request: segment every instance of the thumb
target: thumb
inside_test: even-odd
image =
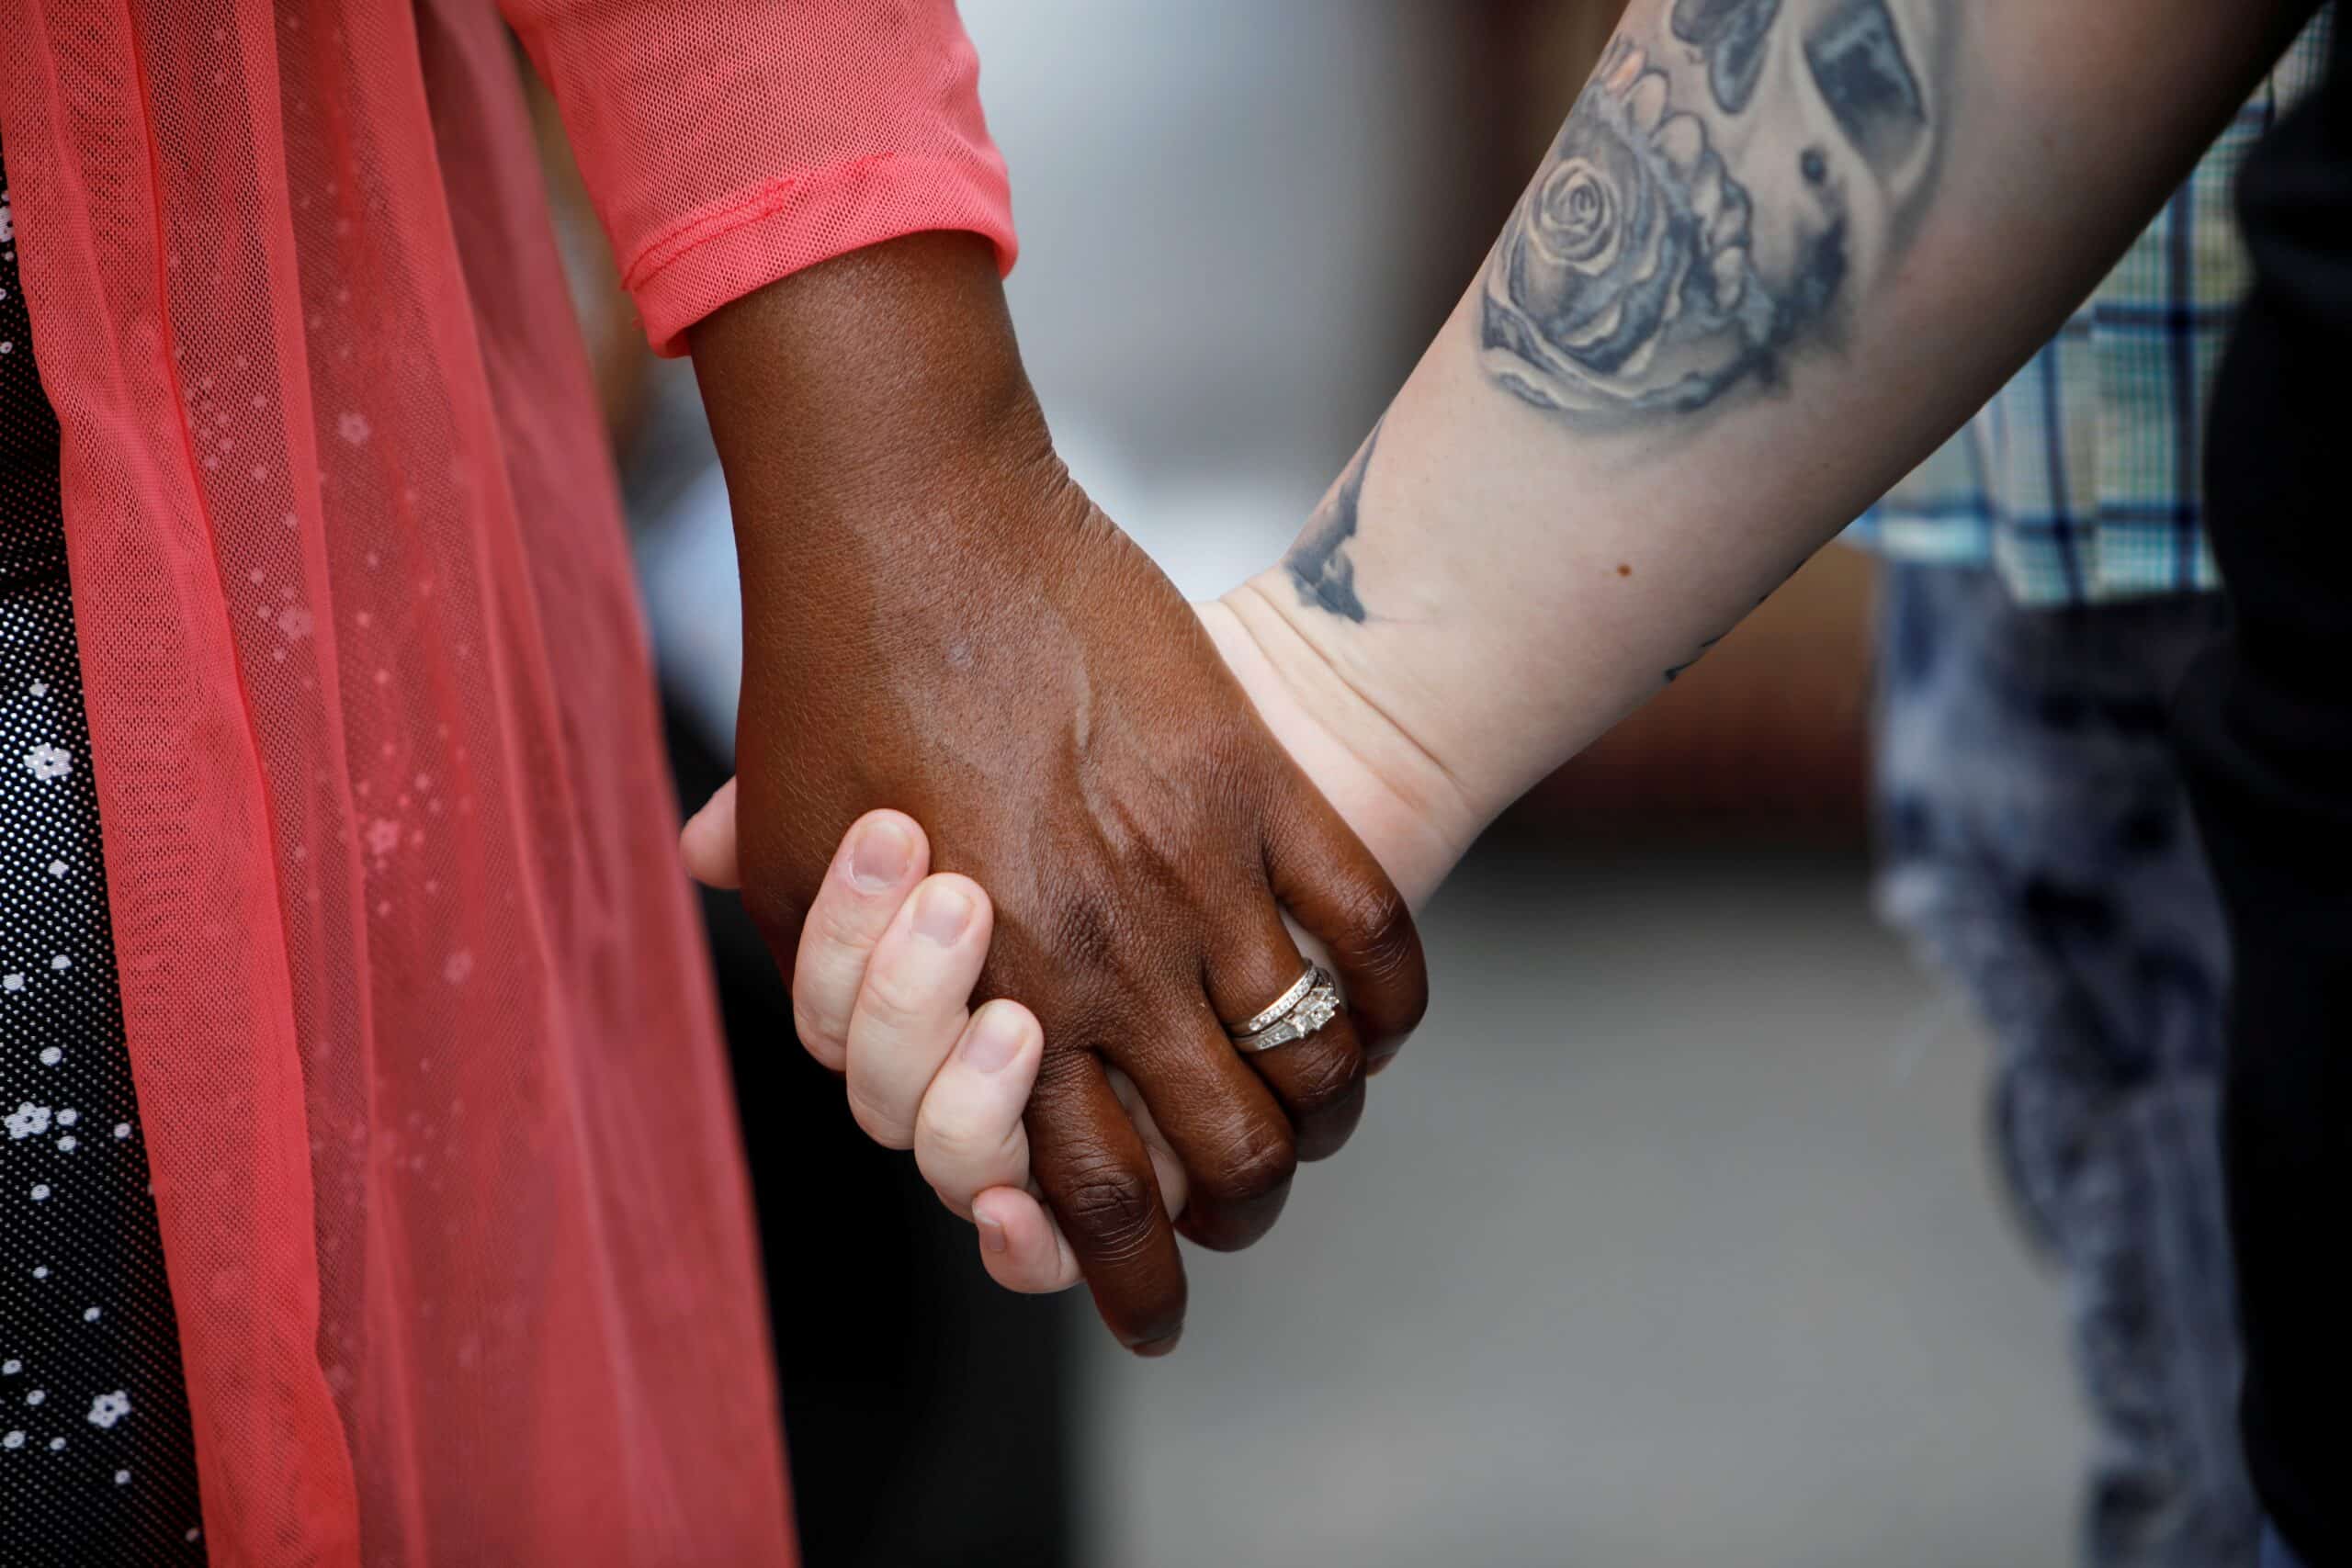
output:
[[[688,873],[695,880],[714,888],[729,889],[741,887],[736,817],[737,782],[731,776],[684,825],[680,839],[681,855]]]

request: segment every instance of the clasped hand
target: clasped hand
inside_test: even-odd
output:
[[[968,1043],[1033,1061],[1023,1137],[966,1121],[954,1135],[999,1134],[994,1159],[931,1157],[951,1202],[967,1213],[989,1181],[1034,1191],[1043,1208],[1006,1224],[1006,1241],[1051,1236],[1057,1271],[1082,1271],[1108,1326],[1138,1352],[1165,1351],[1182,1328],[1186,1295],[1176,1233],[1216,1249],[1249,1246],[1277,1218],[1297,1162],[1333,1153],[1361,1116],[1366,1066],[1396,1050],[1426,1002],[1421,954],[1408,908],[1380,864],[1274,737],[1191,605],[1068,478],[1022,372],[988,248],[953,235],[914,237],[840,258],[727,307],[696,330],[694,352],[733,502],[746,627],[730,873],[779,963],[795,973],[797,1020],[806,1047],[846,1077],[852,1111],[874,1137],[910,1147],[968,998],[1009,998],[1026,1010],[984,1009]],[[1289,988],[1306,966],[1284,914],[1328,948],[1349,1008],[1307,1040],[1245,1059],[1226,1032]],[[1010,1065],[995,1077],[998,1107],[1019,1100]],[[899,958],[933,957],[920,984]]]
[[[985,1267],[1006,1288],[1047,1292],[1087,1280],[1107,1325],[1140,1354],[1171,1349],[1182,1322],[1186,1289],[1173,1234],[1218,1249],[1249,1246],[1274,1223],[1298,1162],[1335,1153],[1361,1116],[1366,1069],[1394,1053],[1423,1009],[1426,985],[1411,919],[1377,863],[1272,738],[1188,607],[1138,555],[1136,585],[1174,604],[1170,649],[1138,649],[1121,679],[1148,679],[1142,694],[1082,683],[1093,711],[1022,716],[1020,731],[1060,739],[983,773],[1007,782],[957,800],[910,778],[896,789],[941,831],[960,831],[964,853],[952,863],[910,814],[884,808],[856,818],[805,895],[746,889],[791,977],[797,1028],[806,1049],[844,1078],[850,1111],[868,1135],[914,1156],[946,1207],[976,1224]],[[1283,919],[1285,908],[1329,952],[1350,1008],[1306,1039],[1256,1055],[1238,1053],[1227,1032],[1288,988],[1306,964]],[[757,859],[737,850],[738,784],[730,784],[687,828],[688,865],[706,881],[734,886]],[[1037,799],[1018,799],[1023,780],[1051,783]]]
[[[1091,510],[1072,522],[1072,560],[1004,590],[1034,596],[1018,616],[974,616],[960,603],[895,619],[855,665],[872,723],[859,735],[805,697],[821,678],[779,689],[748,682],[737,807],[745,901],[793,976],[797,1032],[820,1063],[844,1074],[850,1109],[870,1136],[915,1154],[947,1205],[978,1223],[990,1272],[1014,1289],[1058,1289],[1083,1274],[1112,1331],[1142,1354],[1172,1348],[1186,1305],[1176,1234],[1218,1250],[1254,1243],[1279,1215],[1297,1163],[1336,1152],[1362,1114],[1366,1066],[1394,1053],[1426,1000],[1420,953],[1409,914],[1380,866],[1268,731],[1190,608],[1130,543]],[[1227,1033],[1287,989],[1306,967],[1283,912],[1326,946],[1351,1005],[1307,1040],[1245,1057]],[[908,808],[859,815],[876,800]]]

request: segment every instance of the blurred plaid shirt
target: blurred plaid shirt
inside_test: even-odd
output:
[[[2319,13],[2126,256],[2052,341],[1957,434],[1846,532],[1848,541],[1901,561],[1996,569],[2016,602],[2033,606],[2092,604],[2220,587],[2202,526],[2201,471],[2207,398],[2251,271],[2232,208],[2235,177],[2248,152],[2278,117],[2324,76],[2333,4]]]

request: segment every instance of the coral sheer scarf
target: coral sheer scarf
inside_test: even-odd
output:
[[[700,940],[676,864],[672,803],[613,485],[503,28],[476,0],[0,0],[0,134],[43,376],[62,426],[65,511],[130,1049],[187,1372],[211,1560],[220,1564],[775,1564],[792,1558],[764,1314],[735,1120]],[[571,3],[514,8],[558,96],[650,331],[668,349],[698,313],[802,264],[916,228],[971,227],[1012,247],[1001,166],[979,122],[971,58],[949,6]]]

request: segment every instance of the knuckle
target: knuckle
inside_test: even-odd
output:
[[[1348,890],[1340,915],[1346,925],[1370,949],[1394,949],[1403,942],[1418,947],[1411,915],[1400,896],[1384,880],[1359,883]]]
[[[793,1001],[792,1017],[795,1031],[804,1048],[822,1065],[837,1070],[842,1066],[846,1055],[846,1042],[837,1021],[821,1016],[804,999],[796,995]]]
[[[1306,1053],[1290,1065],[1289,1100],[1299,1112],[1310,1115],[1345,1101],[1354,1091],[1363,1076],[1363,1064],[1360,1051],[1335,1045]]]
[[[1121,901],[1108,890],[1087,884],[1076,884],[1057,889],[1051,928],[1051,949],[1072,972],[1109,975],[1118,972],[1121,958],[1129,946],[1131,918],[1124,912]]]
[[[1159,1213],[1158,1196],[1148,1177],[1108,1162],[1084,1166],[1065,1183],[1063,1205],[1067,1225],[1098,1260],[1114,1261],[1138,1254],[1147,1247]]]
[[[885,961],[877,961],[867,971],[855,1008],[860,1021],[888,1036],[899,1037],[914,1032],[929,1021],[934,1010],[934,999],[930,991],[931,976]]]
[[[836,891],[843,886],[837,881],[813,903],[809,912],[807,939],[827,946],[859,953],[870,948],[876,939],[874,900],[869,896],[853,891]]]
[[[1385,1032],[1402,1033],[1418,1025],[1427,1009],[1428,994],[1425,961],[1419,933],[1408,909],[1392,889],[1384,886],[1361,892],[1349,909],[1346,925],[1356,936],[1348,945],[1356,968],[1380,989],[1380,1023]]]
[[[1238,1201],[1262,1197],[1283,1187],[1294,1178],[1299,1162],[1295,1144],[1288,1134],[1250,1121],[1236,1131],[1212,1163],[1212,1170],[1195,1174],[1196,1184],[1223,1199]]]
[[[992,1122],[981,1107],[967,1105],[938,1106],[936,1093],[927,1098],[918,1112],[914,1144],[919,1169],[936,1185],[944,1179],[959,1184],[1003,1178],[1005,1184],[1016,1184],[1009,1171],[1017,1162],[1012,1159],[1017,1120],[1008,1126]]]
[[[912,1146],[912,1132],[902,1114],[885,1105],[853,1081],[846,1089],[847,1101],[854,1122],[876,1144],[891,1149],[905,1150]]]

